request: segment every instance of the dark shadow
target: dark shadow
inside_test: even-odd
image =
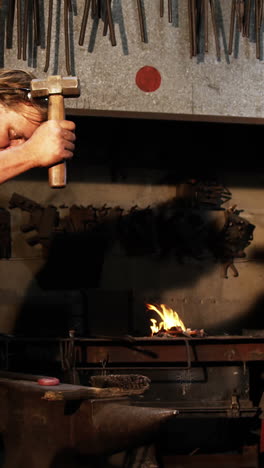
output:
[[[243,315],[240,315],[235,319],[226,320],[225,327],[225,332],[229,331],[228,334],[241,334],[249,336],[264,336],[263,329],[264,331],[264,316],[263,312],[264,308],[264,295],[260,295],[260,296],[256,298],[255,303],[251,304],[249,309],[243,312]],[[253,247],[251,251],[250,255],[246,260],[251,261],[257,264],[263,265],[264,261],[264,249],[257,249]]]
[[[249,310],[245,312],[235,320],[231,320],[227,321],[226,328],[229,330],[230,334],[235,334],[243,332],[243,334],[251,336],[263,336],[264,324],[264,316],[263,312],[264,304],[264,295],[256,298],[255,302],[251,305]]]
[[[88,468],[86,467],[93,468],[115,468],[115,466],[109,462],[108,457],[104,456],[84,456],[77,454],[73,450],[69,449],[65,449],[56,455],[49,468]]]
[[[114,23],[118,25],[119,29],[122,46],[123,53],[124,55],[128,55],[129,53],[127,36],[125,26],[123,12],[121,0],[114,0],[113,3],[113,11],[112,9],[113,15],[113,19]]]
[[[178,454],[186,454],[190,455],[190,452],[195,449],[197,455],[205,453],[216,453],[220,454],[222,452],[233,453],[237,450],[240,451],[244,444],[248,445],[257,439],[256,435],[250,433],[250,427],[256,427],[256,421],[246,418],[231,419],[225,418],[192,418],[185,417],[169,421],[165,424],[160,435],[160,440],[158,443],[159,450],[163,453],[172,453],[176,450]]]
[[[180,288],[194,284],[198,279],[216,266],[216,262],[232,264],[233,258],[244,256],[244,249],[251,243],[254,226],[235,212],[227,212],[222,206],[225,201],[231,198],[230,192],[220,184],[192,181],[179,185],[182,196],[144,209],[135,206],[126,211],[119,207],[71,207],[69,216],[66,220],[62,219],[46,239],[38,240],[43,246],[46,259],[45,265],[37,274],[35,280],[42,291],[63,293],[63,291],[98,290],[99,296],[102,285],[102,274],[104,267],[104,289],[114,281],[122,289],[122,277],[130,274],[131,265],[136,261],[138,265],[137,276],[127,282],[127,288],[143,292],[156,287],[158,291],[172,287]],[[55,336],[67,334],[69,324],[64,304],[43,304],[43,311],[39,304],[37,315],[32,305],[33,290],[29,288],[15,328],[15,334],[31,336]],[[212,212],[219,213],[220,225],[211,218]],[[102,321],[109,312],[107,304],[102,312]],[[124,315],[128,314],[128,300],[126,310]],[[122,331],[128,333],[132,331],[127,329]],[[181,270],[176,269],[180,264]],[[87,335],[87,328],[83,333]],[[115,255],[116,248],[119,253]]]
[[[5,449],[4,442],[2,436],[2,434],[0,434],[0,468],[4,468],[5,460],[6,462],[5,457]]]
[[[163,181],[157,177],[157,170],[164,172],[164,183],[174,185],[186,177],[211,179],[217,176],[228,187],[231,183],[235,187],[263,187],[263,158],[259,158],[259,151],[251,148],[263,139],[263,125],[231,123],[155,120],[142,119],[86,116],[87,117],[67,116],[76,122],[76,132],[77,138],[74,158],[68,162],[68,174],[69,182],[102,182],[106,183],[121,182],[128,184],[144,184],[143,169],[147,170],[151,184],[159,184]],[[45,180],[46,172],[42,169],[34,169],[17,177],[17,181],[32,180]]]
[[[99,25],[99,18],[94,18],[92,24],[89,41],[88,48],[88,52],[91,53],[94,51],[96,37]]]
[[[172,26],[176,28],[179,27],[179,0],[175,0],[172,4]]]

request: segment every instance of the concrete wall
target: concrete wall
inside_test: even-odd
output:
[[[168,22],[167,0],[163,19],[159,13],[159,1],[147,0],[142,1],[146,31],[146,42],[142,42],[140,32],[137,7],[137,2],[129,0],[116,0],[112,1],[116,41],[116,46],[112,46],[108,37],[103,36],[103,20],[94,21],[89,17],[85,38],[82,47],[78,43],[85,0],[72,0],[73,9],[69,16],[70,45],[71,53],[70,61],[71,73],[80,77],[81,87],[81,95],[79,99],[68,100],[67,106],[73,109],[82,109],[88,113],[95,110],[106,111],[113,111],[185,114],[197,116],[202,115],[264,118],[263,87],[263,31],[260,29],[260,58],[256,59],[256,45],[254,11],[252,11],[248,38],[242,36],[236,27],[233,44],[233,54],[228,53],[231,4],[230,0],[215,0],[217,30],[220,46],[220,57],[217,58],[211,19],[209,15],[209,51],[205,54],[202,38],[200,45],[200,54],[190,59],[190,47],[188,21],[187,0],[173,0],[172,23]],[[63,2],[54,1],[51,53],[49,71],[43,72],[46,56],[46,38],[48,7],[48,2],[39,1],[41,13],[41,44],[37,47],[32,46],[32,34],[29,33],[29,44],[26,60],[17,60],[17,47],[16,22],[14,27],[13,44],[5,41],[5,26],[7,6],[7,0],[3,0],[0,15],[0,66],[28,68],[35,72],[38,77],[44,77],[50,74],[67,75],[64,43]],[[155,92],[147,92],[140,90],[135,81],[137,73],[144,65],[156,68],[161,76],[161,85]]]

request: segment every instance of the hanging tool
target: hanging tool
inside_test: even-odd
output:
[[[79,80],[75,77],[62,77],[59,75],[53,75],[55,76],[50,76],[46,79],[33,79],[31,82],[31,91],[32,97],[49,97],[48,110],[48,120],[65,120],[64,97],[76,97],[80,95]],[[49,183],[52,188],[61,188],[66,186],[66,163],[63,162],[49,168]]]
[[[160,17],[163,17],[164,15],[164,0],[160,0]]]
[[[98,17],[97,16],[97,5],[96,0],[92,0],[92,5],[91,12],[92,18]]]
[[[230,25],[229,38],[229,45],[228,52],[229,50],[229,55],[231,55],[233,50],[233,42],[234,32],[235,22],[236,4],[236,0],[232,0],[231,11]]]
[[[64,0],[64,29],[65,49],[65,56],[66,70],[69,76],[70,75],[71,75],[70,53],[69,36],[69,11],[71,11],[71,0]]]
[[[216,18],[215,5],[214,0],[209,0],[211,12],[211,16],[213,28],[214,36],[215,40],[216,54],[218,61],[220,58],[220,47],[218,35],[217,30]]]
[[[8,4],[7,17],[6,36],[6,47],[8,48],[12,48],[13,34],[14,13],[15,7],[15,0],[9,0]]]
[[[188,0],[188,9],[189,29],[190,50],[190,58],[197,55],[197,29],[196,25],[197,19],[197,11],[196,0]]]
[[[24,9],[23,29],[23,60],[25,61],[27,58],[27,42],[28,32],[29,14],[29,0],[25,0]]]
[[[17,57],[20,61],[21,58],[22,52],[22,23],[21,4],[21,0],[17,0]]]
[[[249,36],[250,17],[251,7],[251,0],[249,0],[246,2],[245,11],[245,19],[243,31],[243,35],[248,38]]]
[[[260,31],[262,23],[263,15],[263,0],[255,0],[255,24],[256,44],[256,58],[260,59]]]
[[[202,2],[195,0],[188,0],[188,9],[189,29],[190,51],[190,57],[196,56],[199,51],[198,49],[199,37],[201,34],[201,29],[203,24],[204,34],[203,33],[204,41],[204,50],[206,54],[209,50],[208,35],[208,16],[209,18],[208,10],[210,4],[211,18],[212,24],[215,41],[217,59],[220,59],[220,45],[218,35],[216,19],[216,13],[214,0],[202,0]]]
[[[45,61],[44,71],[47,72],[49,67],[50,58],[51,38],[52,25],[53,7],[53,0],[49,0],[48,15],[47,37],[46,52],[46,63]]]
[[[172,0],[168,0],[168,22],[171,23],[172,23]]]
[[[204,44],[205,42],[204,48],[206,53],[208,52],[209,48],[209,41],[208,24],[208,2],[207,0],[203,0],[204,21]]]
[[[110,26],[109,27],[110,35],[110,39],[112,46],[115,46],[116,44],[116,40],[115,36],[114,25],[112,16],[111,5],[111,0],[106,0],[106,9],[107,15],[105,20],[105,24]]]
[[[53,4],[53,0],[49,0],[49,4],[48,21],[47,36],[46,55],[46,61],[44,69],[45,73],[49,68],[50,56],[51,37],[52,21],[52,16]]]
[[[64,0],[64,29],[65,51],[65,63],[67,74],[70,75],[72,74],[71,68],[70,57],[69,28],[69,14],[72,10],[71,0]],[[48,13],[47,33],[46,54],[46,59],[44,69],[45,72],[47,72],[49,68],[50,60],[50,56],[52,29],[53,7],[53,0],[49,0]]]
[[[19,59],[23,58],[24,62],[27,59],[28,37],[30,32],[29,29],[29,22],[32,17],[33,19],[34,43],[36,46],[40,45],[40,30],[39,7],[39,0],[24,0],[24,2],[21,0],[8,0],[7,10],[6,31],[6,48],[12,48],[13,36],[13,29],[15,13],[15,4],[16,6],[17,36],[17,58]]]
[[[140,29],[141,37],[142,42],[147,42],[146,32],[144,22],[143,7],[141,1],[142,0],[137,0],[137,4],[139,20]]]
[[[81,27],[79,39],[79,45],[82,46],[84,42],[85,35],[88,19],[91,0],[85,0],[84,10],[81,25]]]
[[[38,47],[40,44],[40,27],[39,8],[39,4],[38,0],[33,0],[33,9],[34,27],[34,42]]]
[[[233,42],[234,38],[235,24],[237,24],[237,29],[240,34],[245,37],[249,38],[250,18],[251,14],[252,0],[232,0],[231,13],[230,20],[229,43],[229,54],[231,55],[233,51]],[[260,52],[261,46],[260,31],[262,26],[263,20],[263,0],[255,0],[254,22],[256,43],[256,58],[260,60]]]

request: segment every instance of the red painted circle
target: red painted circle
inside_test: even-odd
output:
[[[156,68],[149,66],[144,66],[137,72],[136,77],[136,83],[137,85],[142,91],[147,92],[151,92],[155,91],[160,87],[161,81],[161,76],[159,72]]]
[[[46,377],[48,378],[44,378],[38,379],[38,384],[44,386],[52,386],[60,384],[60,382],[58,378]]]

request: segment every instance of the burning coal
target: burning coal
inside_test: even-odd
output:
[[[197,330],[191,330],[190,328],[186,328],[183,322],[180,318],[177,312],[163,304],[161,304],[157,307],[151,304],[146,304],[148,310],[152,310],[160,316],[161,320],[159,323],[155,318],[151,318],[150,320],[152,324],[150,327],[152,336],[159,336],[161,337],[166,336],[170,337],[185,336],[197,336],[201,337],[205,334],[203,329]]]

